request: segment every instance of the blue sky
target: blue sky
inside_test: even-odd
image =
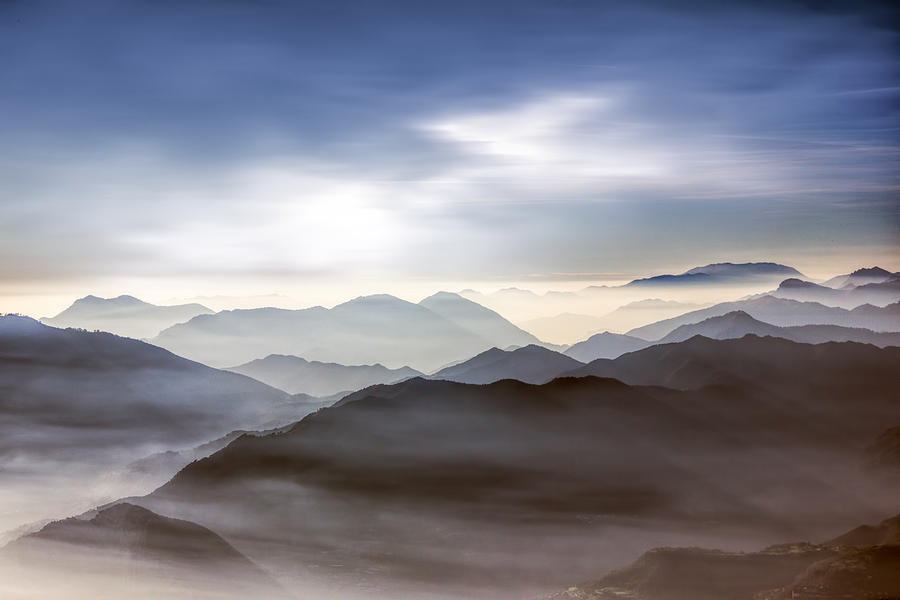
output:
[[[536,281],[587,280],[670,271],[720,260],[776,260],[822,276],[867,263],[900,269],[900,110],[898,14],[888,3],[778,2],[627,2],[569,0],[468,2],[333,1],[53,2],[0,0],[0,285],[5,296],[58,290],[160,287],[213,292],[222,280],[276,288],[279,281],[325,286],[377,280],[387,289],[407,281]]]

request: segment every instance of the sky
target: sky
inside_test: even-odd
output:
[[[426,1],[135,0],[59,2],[0,0],[0,310],[46,315],[87,294],[133,294],[153,301],[201,295],[281,294],[321,303],[376,291],[412,295],[454,286],[494,289],[514,282],[535,289],[564,289],[686,269],[711,262],[771,260],[822,278],[873,264],[900,271],[900,13],[887,2],[603,2],[598,0]]]

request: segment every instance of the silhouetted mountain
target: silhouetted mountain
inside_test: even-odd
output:
[[[657,548],[648,552],[628,567],[614,571],[600,579],[582,584],[550,596],[548,600],[613,600],[624,598],[647,600],[846,600],[888,600],[900,596],[900,515],[881,523],[878,527],[862,526],[822,545],[804,543],[782,544],[752,553],[726,552],[696,548]]]
[[[152,589],[162,597],[206,597],[211,594],[218,598],[247,598],[251,597],[282,598],[287,596],[268,575],[213,531],[188,521],[165,517],[133,504],[120,503],[83,517],[51,522],[40,530],[10,543],[2,552],[3,559],[16,561],[37,572],[44,568],[56,585],[73,585],[67,592],[73,597],[79,595],[78,583],[92,575],[107,578],[107,585],[115,587],[118,582],[114,575],[125,576],[135,597],[143,597]],[[25,581],[25,585],[32,584],[40,591],[42,582]]]
[[[476,335],[480,336],[496,347],[521,346],[542,343],[535,336],[517,327],[494,311],[454,293],[446,292],[439,292],[422,300],[419,304]]]
[[[864,304],[870,304],[882,306],[900,301],[900,277],[894,277],[882,282],[862,285],[845,289],[835,289],[796,279],[788,279],[782,282],[776,290],[769,294],[773,296],[801,301],[811,301],[830,306],[837,306],[845,308],[852,308]]]
[[[883,282],[898,276],[900,273],[892,273],[882,268],[876,267],[858,269],[850,274],[837,276],[823,283],[823,285],[833,288],[839,288],[854,287],[867,284]]]
[[[691,544],[718,539],[734,544],[806,536],[883,512],[896,503],[859,465],[860,450],[883,430],[885,422],[900,422],[900,404],[895,383],[900,350],[853,344],[802,345],[776,338],[749,338],[721,341],[696,338],[681,344],[656,346],[612,360],[617,375],[635,373],[650,383],[705,388],[691,391],[629,386],[609,378],[560,378],[539,387],[508,379],[483,386],[419,379],[365,389],[309,416],[284,433],[260,437],[241,437],[210,457],[193,463],[140,503],[203,524],[233,540],[257,563],[280,572],[292,572],[324,555],[333,567],[319,567],[318,576],[383,589],[411,579],[422,589],[467,585],[468,597],[491,597],[484,591],[512,585],[529,590],[581,580],[615,557],[634,556],[647,547],[650,527],[656,540]]]
[[[830,546],[852,546],[861,547],[883,545],[893,545],[900,544],[900,514],[883,521],[876,526],[864,525],[860,526],[825,543]]]
[[[407,365],[419,370],[429,371],[492,347],[489,341],[426,308],[388,295],[378,295],[358,298],[329,309],[317,307],[302,310],[264,309],[224,311],[213,315],[203,315],[164,331],[152,341],[181,355],[212,365],[231,366],[274,354],[302,356],[309,360],[347,364],[383,364],[394,369]]]
[[[641,286],[687,285],[722,285],[779,281],[787,277],[804,277],[801,273],[790,267],[774,263],[762,262],[760,263],[717,263],[691,269],[679,275],[661,275],[632,281],[626,285],[630,287]]]
[[[185,322],[198,315],[213,313],[210,309],[200,304],[187,304],[171,306],[157,306],[127,295],[106,299],[90,295],[75,301],[69,308],[54,317],[41,319],[43,323],[56,327],[65,328],[70,327],[105,331],[132,338],[148,338],[177,323]]]
[[[504,379],[515,379],[528,383],[544,383],[563,373],[583,365],[583,363],[566,355],[535,345],[528,346],[509,351],[492,348],[468,360],[441,370],[435,373],[432,378],[464,383],[481,384],[490,383]]]
[[[724,339],[739,338],[749,335],[778,337],[798,342],[815,344],[834,341],[839,342],[849,341],[872,344],[880,347],[891,346],[900,346],[900,333],[882,333],[860,328],[851,328],[832,325],[812,325],[788,327],[778,327],[755,319],[743,311],[734,311],[718,317],[712,317],[696,324],[682,325],[656,343],[660,344],[685,341],[697,335],[713,339]]]
[[[761,297],[717,304],[711,307],[691,312],[631,330],[628,334],[642,339],[655,340],[661,339],[682,325],[697,323],[711,317],[721,316],[734,311],[743,311],[758,320],[781,327],[826,324],[869,329],[875,331],[900,332],[900,302],[883,307],[865,305],[849,310],[836,307],[830,307],[814,302],[801,302],[766,295]]]
[[[303,393],[312,396],[329,396],[343,392],[349,392],[380,383],[392,383],[423,374],[406,366],[399,369],[389,369],[380,364],[347,366],[334,363],[325,363],[317,361],[308,361],[297,356],[271,355],[227,370],[245,375],[292,394]]]
[[[38,505],[45,500],[65,500],[90,491],[89,479],[103,469],[118,466],[157,450],[201,443],[235,429],[252,427],[276,419],[282,423],[310,412],[282,411],[290,400],[289,395],[241,375],[220,371],[189,361],[150,344],[110,334],[49,327],[26,317],[9,315],[0,317],[0,462],[8,468],[0,472],[0,487],[28,486],[0,497],[0,503],[15,501],[23,522],[45,516]],[[58,476],[73,479],[57,484],[52,495],[47,495],[47,482],[41,478]],[[1,504],[0,514],[9,517],[15,514],[12,506]],[[40,494],[37,502],[31,493]],[[6,528],[0,518],[0,530]]]
[[[573,345],[563,353],[585,363],[601,358],[615,358],[625,353],[645,348],[651,343],[632,336],[604,332],[596,334],[585,340]]]

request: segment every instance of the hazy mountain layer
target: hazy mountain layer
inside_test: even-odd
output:
[[[900,332],[900,302],[883,307],[863,305],[851,310],[826,306],[813,302],[802,302],[770,296],[763,296],[757,298],[717,304],[711,307],[691,312],[629,331],[628,335],[650,340],[660,340],[681,325],[696,323],[712,317],[720,316],[735,311],[742,311],[761,321],[778,326],[792,326],[825,324],[867,329],[884,332]]]
[[[87,296],[76,301],[68,308],[54,317],[42,319],[42,323],[62,328],[70,327],[105,331],[132,338],[150,338],[174,324],[185,322],[198,315],[212,313],[211,309],[196,303],[171,306],[157,306],[126,295],[117,297],[109,299]]]
[[[287,394],[241,375],[216,370],[178,357],[163,349],[138,341],[109,334],[51,328],[25,317],[0,316],[0,465],[0,484],[8,493],[0,495],[0,530],[43,517],[55,516],[60,507],[45,513],[46,502],[59,500],[67,507],[76,499],[103,497],[104,492],[92,489],[94,477],[106,469],[123,466],[128,462],[164,448],[177,448],[208,441],[232,430],[296,418],[310,412],[296,410]]]
[[[714,339],[722,339],[739,338],[749,334],[760,336],[770,336],[783,338],[802,343],[823,343],[831,341],[849,341],[872,344],[880,347],[891,346],[900,346],[900,332],[890,333],[874,332],[867,329],[843,327],[835,325],[812,325],[785,327],[778,327],[755,319],[744,311],[734,311],[718,317],[712,317],[696,324],[682,325],[663,338],[658,343],[668,343],[684,341],[698,335]]]
[[[225,311],[212,315],[204,315],[163,331],[153,342],[184,356],[215,366],[232,366],[274,354],[302,356],[308,360],[354,365],[379,363],[394,369],[407,365],[426,373],[487,349],[496,344],[425,307],[385,295],[358,298],[330,309],[319,307],[301,310],[263,309]]]
[[[837,306],[845,308],[853,308],[865,304],[883,306],[900,301],[900,277],[893,277],[882,282],[870,283],[844,289],[837,289],[797,279],[788,279],[782,282],[776,290],[769,293],[773,296],[807,302],[816,302],[829,306]]]
[[[869,268],[861,268],[849,274],[837,276],[826,281],[823,285],[834,288],[849,288],[874,283],[882,283],[900,275],[900,273],[892,273],[878,266]]]
[[[416,376],[422,376],[420,372],[408,367],[397,369],[389,369],[379,364],[350,366],[316,361],[308,361],[297,356],[271,355],[263,359],[258,359],[242,365],[230,368],[227,370],[245,375],[292,394],[303,393],[313,396],[329,396],[343,392],[348,392],[381,383],[392,383]]]
[[[585,363],[601,358],[615,358],[625,353],[635,351],[646,347],[651,344],[645,340],[631,336],[606,332],[597,334],[581,342],[574,344],[564,352],[568,356]]]
[[[505,348],[511,346],[523,346],[542,343],[537,337],[517,327],[496,312],[454,293],[446,292],[439,292],[419,302],[419,304],[476,335],[487,340],[496,347]]]

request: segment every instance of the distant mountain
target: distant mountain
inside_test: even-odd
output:
[[[481,337],[493,345],[504,348],[510,346],[523,346],[542,343],[537,337],[517,327],[496,312],[454,293],[446,292],[439,292],[419,302],[420,305],[476,335]]]
[[[85,493],[96,499],[93,479],[106,469],[117,468],[150,452],[202,443],[235,429],[251,428],[275,420],[284,423],[308,413],[291,406],[289,395],[241,375],[212,369],[146,343],[109,334],[52,328],[25,317],[10,315],[0,317],[0,457],[0,486],[10,493],[0,495],[0,531],[17,523],[3,523],[4,518],[19,518],[21,523],[55,514],[41,509],[47,501],[69,502]],[[58,477],[53,494],[47,495],[48,485]]]
[[[646,287],[668,285],[725,285],[751,283],[758,283],[768,281],[779,281],[789,277],[805,277],[798,271],[790,267],[770,262],[758,263],[717,263],[691,269],[681,274],[675,275],[661,275],[632,281],[625,286],[631,287],[642,286]]]
[[[892,333],[883,333],[861,328],[851,328],[832,325],[813,325],[786,327],[778,327],[758,320],[743,311],[734,311],[721,316],[710,318],[695,324],[682,325],[657,342],[661,344],[684,341],[698,335],[713,339],[723,339],[740,338],[748,335],[780,337],[798,342],[815,344],[834,341],[839,342],[849,341],[872,344],[880,347],[891,346],[900,346],[900,332]]]
[[[56,587],[66,587],[66,597],[77,597],[96,588],[96,579],[91,586],[91,577],[106,577],[106,586],[115,587],[123,576],[128,584],[119,592],[131,597],[152,597],[154,592],[165,598],[211,597],[232,599],[254,597],[287,598],[285,592],[263,571],[216,533],[193,522],[165,517],[133,504],[119,503],[84,517],[51,522],[40,530],[12,542],[0,552],[3,559],[17,563],[33,576],[23,578],[22,587],[36,594],[46,586],[46,593]]]
[[[604,332],[592,336],[586,340],[575,344],[563,353],[568,356],[585,363],[601,358],[616,358],[625,353],[642,349],[651,344],[645,340],[631,336]]]
[[[214,366],[232,366],[274,354],[302,356],[308,360],[354,365],[379,363],[395,369],[406,365],[424,372],[439,368],[449,363],[485,350],[494,345],[484,337],[465,328],[425,307],[387,295],[375,295],[355,299],[329,309],[318,307],[300,310],[260,309],[225,311],[211,315],[203,315],[164,331],[152,341],[183,356]]]
[[[735,311],[743,311],[758,320],[777,326],[790,326],[826,324],[870,329],[874,331],[900,332],[900,302],[883,307],[863,305],[851,310],[827,306],[813,302],[802,302],[765,295],[757,298],[722,303],[628,331],[628,335],[650,340],[661,339],[682,325],[696,323],[712,317],[720,316]]]
[[[878,527],[862,526],[840,537],[820,545],[805,543],[782,544],[751,553],[727,552],[697,548],[656,548],[646,553],[628,567],[612,572],[600,579],[571,587],[565,591],[549,596],[547,600],[613,600],[619,598],[635,598],[645,600],[719,600],[723,599],[768,600],[814,599],[819,600],[876,600],[900,597],[900,524],[900,516],[882,522]]]
[[[566,344],[581,340],[587,336],[602,329],[606,320],[600,317],[581,314],[563,313],[555,316],[536,318],[521,322],[521,326],[543,340],[560,344]]]
[[[836,289],[797,279],[788,279],[782,282],[776,290],[769,293],[774,296],[802,301],[811,301],[830,306],[839,306],[845,308],[852,308],[864,304],[870,304],[882,306],[900,301],[900,277],[893,277],[878,283],[871,283],[843,289]]]
[[[317,361],[308,361],[299,357],[273,354],[227,370],[247,376],[292,394],[304,393],[313,396],[329,396],[343,392],[349,392],[376,384],[391,383],[422,375],[419,371],[406,367],[395,369],[389,369],[380,364],[347,366],[334,363],[325,363]]]
[[[464,362],[443,369],[435,373],[431,378],[465,383],[484,384],[505,379],[515,379],[528,383],[544,383],[563,373],[584,365],[580,361],[554,351],[535,345],[531,345],[511,351],[492,348]]]
[[[837,276],[825,282],[822,285],[833,288],[849,288],[874,283],[881,283],[893,278],[900,276],[900,273],[892,273],[882,268],[876,266],[869,268],[861,268],[849,274]]]
[[[127,295],[106,299],[90,295],[75,301],[69,308],[54,317],[41,319],[43,323],[56,327],[65,328],[70,327],[111,332],[119,335],[141,339],[155,336],[161,331],[177,323],[185,322],[198,315],[213,313],[210,309],[200,304],[187,304],[171,306],[157,306]]]

